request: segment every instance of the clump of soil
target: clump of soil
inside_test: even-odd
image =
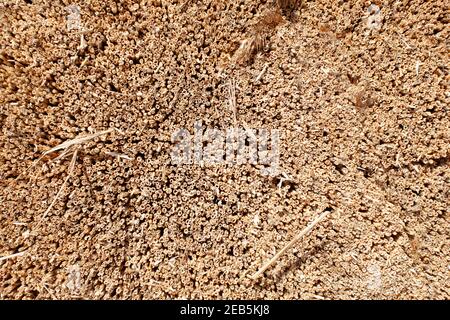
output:
[[[226,298],[267,299],[446,299],[450,298],[450,200],[448,9],[443,2],[418,0],[408,1],[262,1],[172,0],[54,2],[46,0],[0,1],[0,258],[0,299],[120,299]],[[179,128],[193,129],[199,119],[205,128],[243,127],[280,130],[280,176],[263,175],[256,165],[199,164],[175,165],[171,162],[172,133]],[[331,213],[255,281],[248,278],[325,209]],[[42,154],[66,141],[115,128],[111,132],[77,144],[76,157],[59,149],[36,162]],[[234,108],[230,108],[230,83],[235,93]]]

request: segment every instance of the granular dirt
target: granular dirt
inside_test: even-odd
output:
[[[450,295],[450,185],[449,56],[449,8],[445,1],[406,0],[388,1],[255,1],[185,0],[99,1],[0,0],[0,80],[0,298],[5,299],[244,299],[448,299]],[[172,133],[182,127],[192,133],[196,120],[206,128],[225,129],[235,127],[277,129],[280,133],[280,174],[265,176],[255,164],[172,164]],[[248,278],[325,209],[331,213],[259,278]],[[37,162],[44,152],[67,141],[88,135],[96,137],[49,154]],[[114,127],[106,134],[94,135]]]

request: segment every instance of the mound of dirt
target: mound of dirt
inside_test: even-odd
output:
[[[449,7],[442,1],[263,1],[179,0],[99,1],[0,0],[0,298],[5,299],[217,299],[450,299],[450,207],[449,26]],[[233,128],[276,130],[279,134],[279,169],[268,174],[260,163],[214,163],[199,161],[177,164],[172,159],[174,132],[183,129],[193,136],[200,121],[202,135],[207,128],[224,131]],[[257,279],[248,278],[324,211],[330,213]]]

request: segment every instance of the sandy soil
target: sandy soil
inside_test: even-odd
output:
[[[450,218],[449,17],[449,8],[444,1],[407,0],[389,1],[305,1],[297,8],[278,11],[273,1],[174,0],[170,1],[99,1],[0,0],[0,299],[177,299],[181,298],[312,299],[448,299],[450,295]],[[198,164],[176,165],[171,162],[172,134],[178,127],[193,131],[195,121],[201,120],[204,127],[223,129],[235,127],[278,129],[280,133],[280,174],[265,176],[256,165]],[[325,209],[331,213],[255,281],[248,278]],[[55,146],[81,136],[89,138],[63,149],[41,155]]]

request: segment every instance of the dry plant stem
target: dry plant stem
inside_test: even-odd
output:
[[[297,235],[284,247],[272,258],[265,264],[254,274],[249,277],[253,280],[257,278],[264,272],[275,262],[289,249],[305,235],[310,231],[313,230],[311,229],[331,212],[329,211],[324,211],[313,221],[306,227]]]
[[[39,158],[32,162],[32,164],[23,172],[18,175],[15,179],[16,181],[19,180],[20,177],[27,172],[37,165],[44,157],[46,155],[43,155],[39,157]]]
[[[59,161],[61,160],[69,153],[70,149],[71,148],[68,148],[62,152],[58,157],[52,160],[52,162]]]
[[[43,288],[47,291],[52,298],[54,300],[58,300],[54,294],[49,290],[46,284],[42,284]]]
[[[23,251],[18,253],[17,253],[6,256],[0,257],[0,262],[3,261],[24,255],[26,252],[27,251]]]
[[[79,149],[75,149],[70,165],[69,164],[68,174],[61,187],[56,195],[48,208],[44,213],[42,217],[42,219],[44,219],[50,211],[64,189],[65,186],[70,177],[72,176],[76,161],[78,150]]]
[[[182,5],[180,8],[180,11],[182,11],[186,9],[187,5],[189,5],[191,1],[192,0],[186,0]]]
[[[258,82],[262,77],[266,71],[269,65],[266,63],[263,68],[261,72],[259,74],[255,80],[255,82]]]
[[[71,146],[84,143],[95,138],[112,132],[117,129],[113,128],[110,128],[110,129],[93,134],[82,137],[75,138],[71,140],[66,141],[63,143],[49,150],[45,151],[43,155],[46,155],[53,152],[60,150],[65,149]]]
[[[98,133],[88,135],[81,137],[77,137],[71,140],[66,141],[44,152],[41,157],[34,161],[24,172],[19,174],[19,176],[14,180],[18,180],[23,174],[27,172],[34,167],[47,155],[53,152],[61,150],[66,149],[56,160],[59,160],[64,157],[67,153],[67,149],[71,146],[78,145],[93,139],[100,136],[116,131],[123,135],[121,131],[115,128],[110,128],[110,129],[98,132]]]
[[[236,128],[237,124],[237,118],[236,113],[237,115],[236,96],[236,84],[234,79],[231,79],[229,85],[229,102],[231,110],[233,114],[233,119],[234,125]]]

